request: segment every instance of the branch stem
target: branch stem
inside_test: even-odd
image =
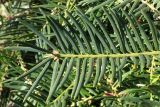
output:
[[[129,53],[115,54],[94,54],[96,55],[90,54],[78,54],[80,55],[72,54],[60,54],[61,59],[63,57],[68,58],[66,57],[71,58],[102,58],[106,57],[113,58],[128,57],[137,57],[141,55],[146,55],[150,56],[159,55],[160,53],[160,51],[151,51],[153,52],[148,52],[134,53]]]

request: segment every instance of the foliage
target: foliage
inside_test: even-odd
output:
[[[1,98],[0,102],[2,107],[11,106],[15,106],[20,107],[24,106],[53,107],[79,106],[90,107],[148,107],[159,107],[160,94],[159,90],[160,86],[159,64],[160,60],[160,28],[158,24],[160,23],[159,2],[155,0],[154,1],[132,0],[70,0],[66,1],[62,0],[47,0],[39,1],[33,0],[29,1],[21,0],[8,1],[8,2],[1,4],[1,29],[0,42],[1,46],[0,63]]]

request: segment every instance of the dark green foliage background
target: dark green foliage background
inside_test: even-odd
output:
[[[0,13],[1,17],[0,46],[0,107],[78,107],[160,107],[159,99],[160,101],[160,67],[159,69],[160,61],[160,25],[160,2],[157,0],[148,0],[147,2],[142,0],[58,0],[9,0],[0,4]]]

